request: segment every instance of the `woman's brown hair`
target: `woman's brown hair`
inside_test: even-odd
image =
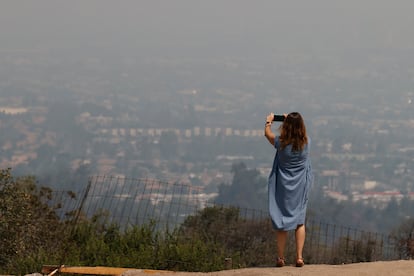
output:
[[[284,121],[280,126],[280,138],[281,148],[284,149],[287,145],[292,144],[292,151],[299,151],[303,150],[308,141],[307,138],[306,128],[302,116],[297,112],[293,112],[288,114]]]

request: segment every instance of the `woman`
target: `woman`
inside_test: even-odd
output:
[[[296,266],[301,268],[304,264],[302,253],[305,240],[305,224],[306,210],[308,199],[308,194],[313,181],[311,165],[309,154],[310,146],[310,140],[307,136],[304,121],[299,112],[293,112],[288,115],[284,114],[285,118],[279,129],[279,135],[277,136],[273,133],[271,128],[274,116],[273,112],[267,115],[264,132],[267,139],[276,149],[272,170],[269,176],[268,188],[269,198],[269,210],[273,226],[276,230],[278,257],[276,264],[279,268],[285,265],[284,253],[288,231],[295,230],[296,248]]]

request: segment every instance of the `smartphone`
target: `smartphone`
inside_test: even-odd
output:
[[[283,115],[274,115],[273,121],[278,121],[283,122],[285,118],[285,116]]]

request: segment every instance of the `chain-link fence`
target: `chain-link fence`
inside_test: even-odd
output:
[[[205,208],[215,206],[213,202],[214,194],[200,193],[201,189],[187,185],[151,179],[138,179],[108,176],[96,176],[90,178],[83,199],[81,214],[90,217],[97,213],[104,214],[106,224],[115,223],[125,230],[130,226],[142,225],[151,222],[155,222],[157,230],[172,229],[179,226],[188,216],[195,215]],[[340,225],[336,225],[314,220],[309,218],[307,222],[307,235],[305,247],[305,252],[310,252],[307,257],[307,262],[318,263],[347,263],[365,261],[389,260],[398,258],[395,246],[389,236],[385,234],[365,231]],[[240,218],[247,221],[267,224],[266,229],[272,232],[267,211],[242,208],[238,208]],[[292,238],[288,250],[294,250]],[[227,228],[223,225],[223,229]]]

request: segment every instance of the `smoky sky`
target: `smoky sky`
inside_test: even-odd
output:
[[[217,56],[235,53],[247,55],[265,54],[274,51],[314,51],[360,49],[412,49],[414,45],[414,18],[411,14],[414,7],[414,1],[356,0],[341,1],[327,0],[298,1],[226,0],[164,0],[126,1],[88,0],[57,1],[53,0],[25,1],[6,0],[0,2],[0,34],[2,42],[0,50],[55,50],[64,49],[76,52],[104,50],[108,52],[128,54],[144,54],[174,53]]]

